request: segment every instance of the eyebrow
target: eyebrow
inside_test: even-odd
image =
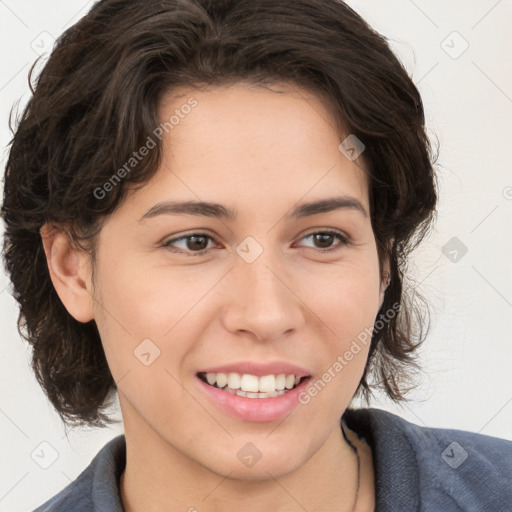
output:
[[[237,210],[226,207],[218,203],[199,201],[163,201],[156,204],[152,207],[140,218],[138,222],[161,215],[175,215],[184,214],[223,219],[233,221],[237,219]],[[342,209],[353,210],[361,213],[364,217],[368,217],[367,212],[359,200],[353,197],[347,196],[339,196],[320,200],[303,203],[295,207],[291,212],[286,215],[287,218],[302,218]]]

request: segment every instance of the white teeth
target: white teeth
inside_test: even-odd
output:
[[[223,388],[228,382],[228,378],[226,373],[217,373],[216,379],[217,385],[219,388]]]
[[[287,389],[291,389],[294,387],[295,383],[295,376],[293,375],[287,375],[286,377],[286,381],[285,386]]]
[[[219,388],[236,395],[252,398],[262,398],[278,396],[298,385],[301,379],[299,376],[282,374],[276,375],[267,375],[259,377],[251,374],[240,374],[235,372],[227,373],[205,373],[206,380],[211,386],[215,385]]]
[[[275,385],[275,389],[278,390],[284,390],[286,382],[286,376],[285,374],[281,374],[276,377]]]
[[[273,375],[266,375],[268,376],[264,376],[259,379],[259,385],[258,390],[261,392],[268,392],[275,391],[275,376]]]
[[[241,380],[241,384],[240,386],[243,391],[250,392],[258,392],[259,388],[259,380],[257,376],[249,374],[243,374]]]
[[[241,385],[241,378],[239,374],[237,373],[229,373],[228,376],[228,380],[227,384],[230,389],[235,390],[240,389]],[[214,374],[206,374],[209,375],[216,375]]]
[[[267,393],[259,392],[260,393],[247,392],[240,390],[235,391],[228,388],[223,389],[231,394],[235,394],[238,396],[250,398],[268,398],[273,397],[280,396],[286,392],[284,391],[275,391]]]

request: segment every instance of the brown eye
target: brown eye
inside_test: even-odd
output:
[[[214,239],[210,236],[202,233],[192,233],[194,234],[187,235],[172,239],[164,243],[163,247],[169,248],[171,252],[187,254],[192,256],[201,255],[208,250],[208,242]],[[181,248],[175,249],[174,248],[178,243],[182,243]]]
[[[311,239],[314,245],[311,247],[322,252],[327,252],[336,250],[348,244],[348,240],[345,236],[340,233],[333,231],[319,231],[308,234],[301,240]],[[340,241],[339,243],[333,246],[336,239]]]
[[[331,246],[334,241],[335,237],[335,235],[323,233],[317,233],[313,235],[312,234],[313,239],[315,242],[321,248],[327,248]]]
[[[197,235],[194,235],[186,237],[187,243],[187,249],[194,251],[198,251],[206,249],[208,244],[208,237],[201,235],[195,236]]]

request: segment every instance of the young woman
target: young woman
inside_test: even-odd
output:
[[[51,403],[68,424],[101,426],[110,422],[105,410],[117,392],[126,433],[108,443],[79,477],[37,511],[262,511],[318,511],[507,510],[512,504],[512,442],[460,431],[421,428],[382,410],[349,408],[353,396],[368,394],[372,386],[382,386],[393,400],[401,400],[423,332],[401,283],[408,256],[430,227],[436,204],[433,158],[425,132],[423,106],[417,89],[384,40],[344,3],[334,0],[147,1],[103,0],[59,39],[18,126],[7,162],[2,215],[6,226],[4,256],[20,311],[22,332],[33,348],[33,368]]]

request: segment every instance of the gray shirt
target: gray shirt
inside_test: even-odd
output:
[[[372,450],[375,474],[376,496],[376,512],[450,512],[454,511],[503,512],[512,512],[512,442],[488,436],[457,430],[420,427],[386,411],[375,409],[346,410],[343,418],[350,429],[366,439]],[[119,488],[119,480],[126,463],[126,448],[124,435],[120,435],[109,442],[102,448],[89,465],[75,480],[34,512],[123,512]]]

